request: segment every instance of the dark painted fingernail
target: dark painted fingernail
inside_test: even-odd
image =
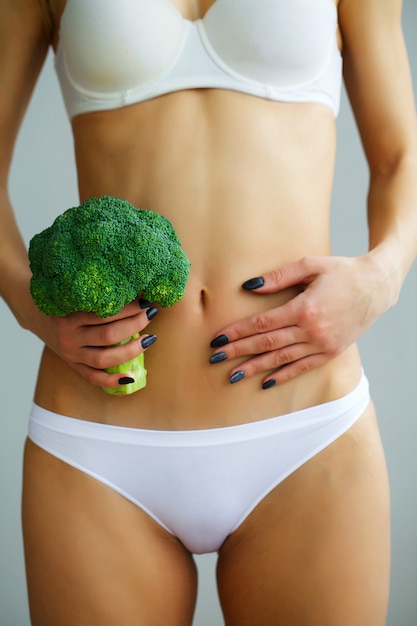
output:
[[[223,334],[217,337],[211,341],[210,346],[213,348],[223,347],[225,345],[229,342],[229,339],[227,335]]]
[[[152,303],[146,299],[140,298],[138,301],[139,307],[142,309],[146,309],[151,307],[152,305]]]
[[[226,353],[222,352],[218,352],[220,353],[213,354],[210,358],[210,363],[214,364],[217,363],[221,362],[227,359],[227,357]]]
[[[147,317],[149,321],[154,318],[157,313],[158,313],[158,309],[154,307],[149,309],[146,312]]]
[[[135,381],[133,378],[129,377],[124,377],[120,378],[119,381],[118,381],[120,385],[126,385],[134,383]]]
[[[233,384],[240,381],[240,380],[244,379],[246,375],[244,371],[241,370],[234,373],[234,374],[230,376],[229,381]]]
[[[262,386],[262,389],[267,390],[265,389],[269,389],[273,387],[277,384],[275,380],[274,379],[270,379],[270,380],[264,382]]]
[[[248,280],[242,284],[242,288],[245,290],[253,290],[262,287],[264,284],[264,279],[261,277],[258,277]]]
[[[157,340],[157,336],[155,335],[149,335],[141,340],[141,345],[143,349],[145,349],[152,345]]]

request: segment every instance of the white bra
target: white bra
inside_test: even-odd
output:
[[[55,62],[67,111],[70,117],[87,112],[119,108],[179,90],[198,88],[216,88],[233,90],[276,101],[291,102],[317,102],[328,106],[336,116],[339,108],[342,73],[342,61],[337,42],[337,10],[333,0],[216,0],[204,16],[196,21],[186,20],[168,0],[68,0],[61,19],[60,36]]]

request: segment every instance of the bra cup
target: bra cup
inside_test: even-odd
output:
[[[215,0],[204,16],[194,22],[184,18],[169,0],[67,0],[61,20],[61,35],[55,59],[55,64],[66,108],[70,118],[87,112],[119,108],[180,90],[200,88],[229,89],[276,101],[297,102],[318,102],[330,107],[336,117],[339,107],[343,61],[336,41],[337,10],[333,0]]]
[[[218,58],[232,71],[254,81],[288,89],[313,82],[326,68],[333,47],[337,18],[337,12],[332,0],[217,0],[202,20],[206,39]]]
[[[67,2],[61,21],[61,37],[60,46],[69,79],[78,87],[92,93],[104,93],[126,90],[150,79],[154,79],[170,65],[180,45],[184,28],[184,20],[175,8],[165,0],[117,0],[117,2],[102,2],[102,0],[72,0]]]

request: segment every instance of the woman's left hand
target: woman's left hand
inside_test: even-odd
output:
[[[360,337],[387,307],[386,286],[371,254],[353,258],[339,257],[307,257],[276,270],[265,274],[262,278],[251,279],[241,286],[255,294],[272,294],[287,288],[297,286],[301,289],[300,293],[283,305],[246,318],[221,329],[210,346],[217,349],[210,358],[211,364],[247,356],[247,360],[231,371],[229,381],[233,383],[261,372],[269,372],[263,382],[263,387],[268,388],[291,379],[327,362],[340,354]]]

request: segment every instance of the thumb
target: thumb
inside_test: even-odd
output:
[[[301,284],[308,284],[317,273],[318,270],[312,257],[299,260],[266,273],[261,277],[252,278],[246,281],[242,285],[243,289],[249,291],[256,291],[256,293],[264,294],[273,293],[291,287],[297,286]]]

